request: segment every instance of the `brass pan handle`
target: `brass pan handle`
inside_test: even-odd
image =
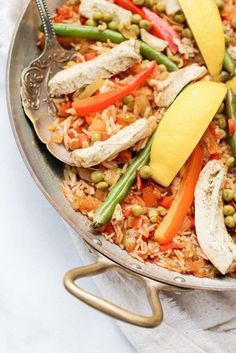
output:
[[[113,268],[120,272],[125,272],[132,276],[132,272],[127,270],[122,269],[118,266],[104,257],[100,255],[97,263],[73,269],[67,272],[64,277],[64,286],[72,295],[95,309],[116,319],[138,326],[149,328],[156,327],[161,323],[163,316],[162,308],[160,302],[159,291],[166,285],[141,277],[145,284],[147,296],[152,310],[152,316],[143,316],[129,311],[119,306],[88,292],[77,285],[75,281],[80,278],[100,274]]]

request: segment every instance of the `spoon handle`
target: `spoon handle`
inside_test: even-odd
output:
[[[42,23],[47,42],[56,40],[56,36],[54,31],[52,22],[51,20],[49,11],[46,3],[45,0],[35,0],[39,13]]]

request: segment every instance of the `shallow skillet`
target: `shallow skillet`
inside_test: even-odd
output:
[[[95,249],[98,255],[98,263],[71,270],[66,274],[64,279],[65,287],[76,297],[93,307],[115,318],[137,325],[145,327],[155,327],[162,321],[162,311],[158,295],[159,290],[175,290],[179,288],[199,289],[221,291],[236,291],[236,280],[227,277],[220,279],[199,278],[189,275],[183,275],[157,266],[153,264],[143,264],[130,257],[126,252],[106,241],[104,237],[93,233],[86,218],[72,209],[60,190],[64,165],[53,157],[49,153],[36,137],[31,124],[25,116],[20,99],[20,76],[23,69],[39,54],[36,45],[37,26],[40,22],[33,1],[30,1],[23,13],[18,25],[11,45],[8,64],[7,85],[7,94],[9,114],[16,141],[26,165],[33,178],[48,200],[58,212],[90,246]],[[75,283],[76,279],[101,273],[110,269],[114,269],[120,272],[135,276],[142,280],[147,289],[147,293],[153,312],[152,316],[146,317],[135,314],[91,294],[82,289]],[[59,0],[50,0],[51,11],[59,4]]]

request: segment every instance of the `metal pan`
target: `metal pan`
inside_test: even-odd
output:
[[[40,143],[35,134],[31,124],[24,114],[20,98],[20,76],[23,69],[39,54],[36,45],[37,26],[40,22],[33,1],[30,1],[23,13],[18,25],[11,45],[8,62],[7,85],[7,95],[9,114],[16,141],[25,163],[29,171],[37,184],[48,200],[59,213],[90,246],[98,252],[98,263],[69,271],[64,278],[65,287],[76,297],[93,307],[115,318],[137,325],[145,327],[152,327],[158,325],[162,319],[162,311],[158,296],[159,290],[176,290],[176,287],[181,288],[200,289],[220,291],[236,291],[236,280],[227,277],[220,279],[199,278],[189,275],[183,275],[157,266],[153,264],[142,264],[131,257],[117,246],[110,243],[101,236],[93,234],[86,218],[73,210],[64,197],[60,189],[64,165],[49,154],[45,146]],[[113,304],[95,296],[78,287],[75,281],[79,278],[85,276],[91,276],[112,269],[135,276],[142,280],[147,289],[147,294],[154,314],[148,318],[130,312]],[[56,0],[50,0],[51,12],[60,2]]]

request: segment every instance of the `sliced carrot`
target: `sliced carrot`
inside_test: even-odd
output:
[[[86,211],[91,211],[95,210],[100,206],[102,202],[96,198],[90,195],[86,195],[88,196],[79,197],[75,198],[72,205],[75,210]]]
[[[91,51],[89,52],[84,55],[85,60],[88,61],[89,61],[95,58],[97,55],[96,51]]]
[[[71,108],[71,102],[64,102],[62,103],[61,104],[59,110],[59,115],[62,117],[67,117],[68,115],[68,113],[66,111]]]
[[[199,144],[195,149],[187,162],[186,167],[185,174],[181,182],[180,187],[170,208],[167,214],[162,222],[155,232],[154,236],[156,241],[161,244],[167,244],[171,242],[174,237],[179,231],[188,212],[193,202],[194,198],[194,193],[196,184],[201,170],[203,165],[204,152],[202,147]]]
[[[154,193],[154,188],[152,186],[148,186],[144,188],[143,189],[143,199],[147,207],[152,207],[157,206],[157,197]]]
[[[104,121],[100,118],[95,118],[91,121],[93,122],[90,124],[88,129],[91,131],[98,132],[106,132],[106,125]]]

